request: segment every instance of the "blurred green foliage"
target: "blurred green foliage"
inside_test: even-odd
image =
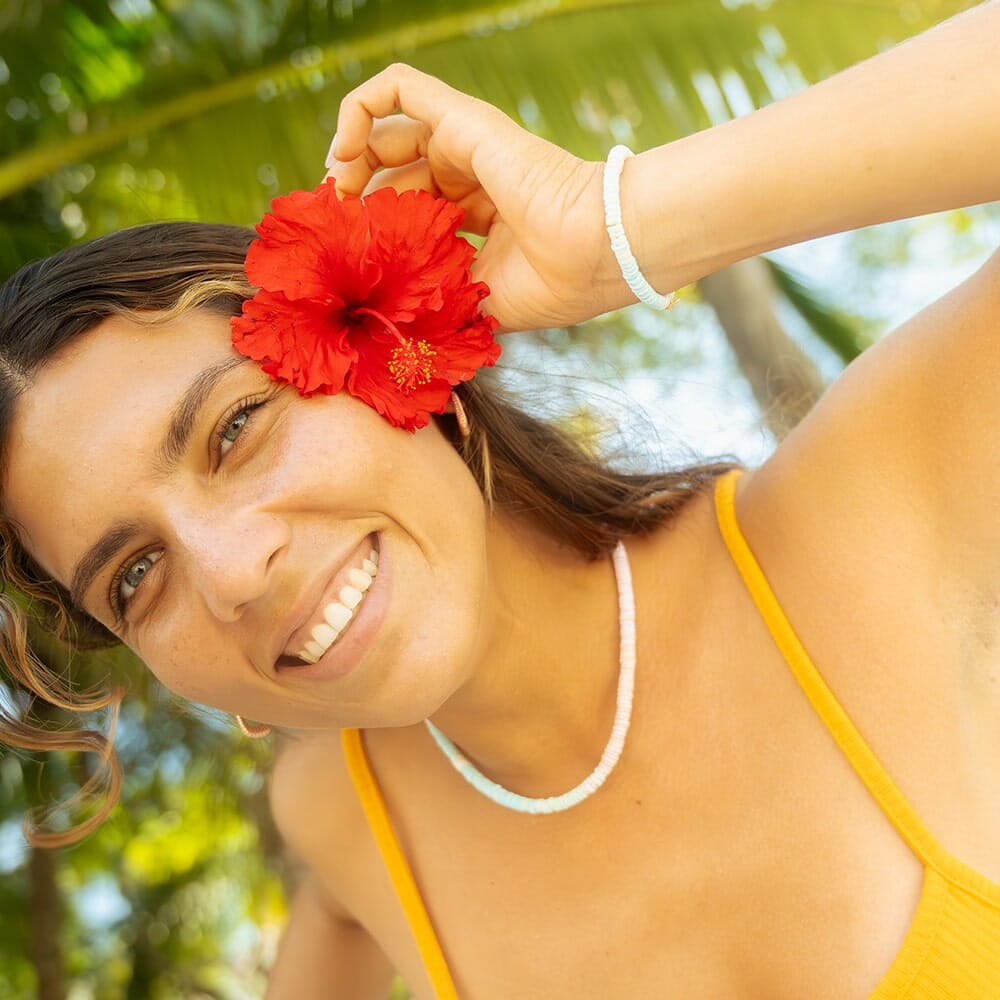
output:
[[[10,0],[0,14],[0,102],[5,118],[0,140],[0,205],[4,224],[0,248],[0,273],[72,239],[152,218],[191,216],[250,223],[276,192],[317,182],[340,98],[356,82],[395,59],[406,59],[463,89],[498,103],[527,126],[590,157],[601,157],[615,140],[650,146],[762,104],[860,59],[970,3],[965,0],[886,0],[860,5],[842,0],[778,0],[765,4],[716,0],[596,2],[592,0],[425,1],[418,5],[389,0],[201,0],[194,2]]]
[[[187,217],[252,223],[277,192],[318,181],[340,98],[351,86],[393,60],[404,59],[502,107],[527,127],[588,157],[601,157],[614,141],[648,147],[769,102],[972,4],[958,0],[774,0],[765,4],[739,0],[511,0],[507,2],[366,0],[6,0],[0,14],[0,276],[74,241],[142,220]],[[53,879],[61,904],[47,915],[63,968],[55,995],[104,1000],[259,996],[285,912],[289,867],[268,818],[264,782],[271,749],[244,740],[226,718],[178,705],[125,653],[79,661],[74,668],[95,676],[105,671],[130,684],[116,739],[126,776],[121,809],[87,842],[58,854],[48,875],[22,843],[19,824],[27,806],[61,797],[79,783],[88,763],[6,752],[0,766],[0,999],[34,997],[41,988],[28,919],[46,878]],[[597,340],[640,368],[661,363],[672,348],[640,322],[606,318],[583,330],[540,338],[557,355],[571,343],[587,352]],[[788,269],[778,269],[779,283],[798,312],[847,361],[865,342],[851,318]],[[0,694],[12,704],[19,697],[6,686]]]

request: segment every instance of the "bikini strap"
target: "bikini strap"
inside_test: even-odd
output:
[[[735,468],[717,480],[715,495],[717,520],[726,546],[775,643],[822,722],[840,747],[855,771],[910,847],[924,863],[939,867],[946,855],[865,741],[816,668],[787,618],[738,525],[735,509],[735,489],[741,470]]]
[[[458,1000],[458,996],[441,948],[412,873],[395,834],[384,799],[365,752],[362,730],[345,728],[342,732],[342,746],[348,770],[383,862],[404,912],[425,968],[438,1000]]]

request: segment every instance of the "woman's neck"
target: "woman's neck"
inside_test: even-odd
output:
[[[619,634],[617,590],[610,556],[593,562],[553,542],[536,530],[497,517],[489,530],[487,598],[475,666],[465,684],[433,716],[434,723],[490,778],[518,793],[534,797],[557,795],[575,786],[594,769],[608,739],[614,715],[619,673]]]

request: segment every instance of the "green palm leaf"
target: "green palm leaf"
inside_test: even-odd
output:
[[[199,3],[200,17],[146,4],[147,14],[130,22],[91,20],[80,3],[46,7],[58,45],[39,44],[39,33],[5,32],[18,57],[5,55],[13,87],[26,78],[60,83],[59,113],[44,107],[42,91],[20,97],[43,110],[0,163],[0,198],[55,175],[72,164],[90,161],[100,170],[123,160],[140,171],[155,169],[153,179],[125,174],[124,193],[114,185],[88,184],[73,196],[92,230],[181,211],[240,221],[252,219],[275,190],[312,183],[322,171],[322,158],[340,98],[358,79],[401,57],[501,106],[530,127],[586,156],[599,157],[616,138],[645,148],[781,96],[804,80],[817,79],[969,3],[935,1],[906,5],[906,18],[895,3],[782,0],[766,5],[677,0],[656,3],[637,0],[532,0],[510,3],[422,3],[418,14],[410,4],[387,0],[358,8],[340,2],[316,19],[309,3],[291,3],[279,24],[262,4]]]
[[[785,298],[808,324],[811,330],[847,365],[871,345],[870,340],[859,333],[855,322],[845,313],[821,295],[796,272],[771,260],[766,259],[772,277]]]

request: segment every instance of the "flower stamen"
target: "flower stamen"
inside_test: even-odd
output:
[[[433,359],[437,353],[426,340],[405,339],[401,345],[393,350],[388,363],[388,369],[391,376],[401,390],[408,394],[415,388],[429,383],[433,377],[435,368]]]
[[[403,336],[396,325],[376,310],[363,306],[359,306],[351,309],[352,315],[365,314],[375,317],[395,336],[400,345],[392,351],[388,364],[388,371],[400,390],[409,395],[417,387],[428,384],[433,377],[435,369],[433,359],[437,353],[425,339],[417,340]]]

